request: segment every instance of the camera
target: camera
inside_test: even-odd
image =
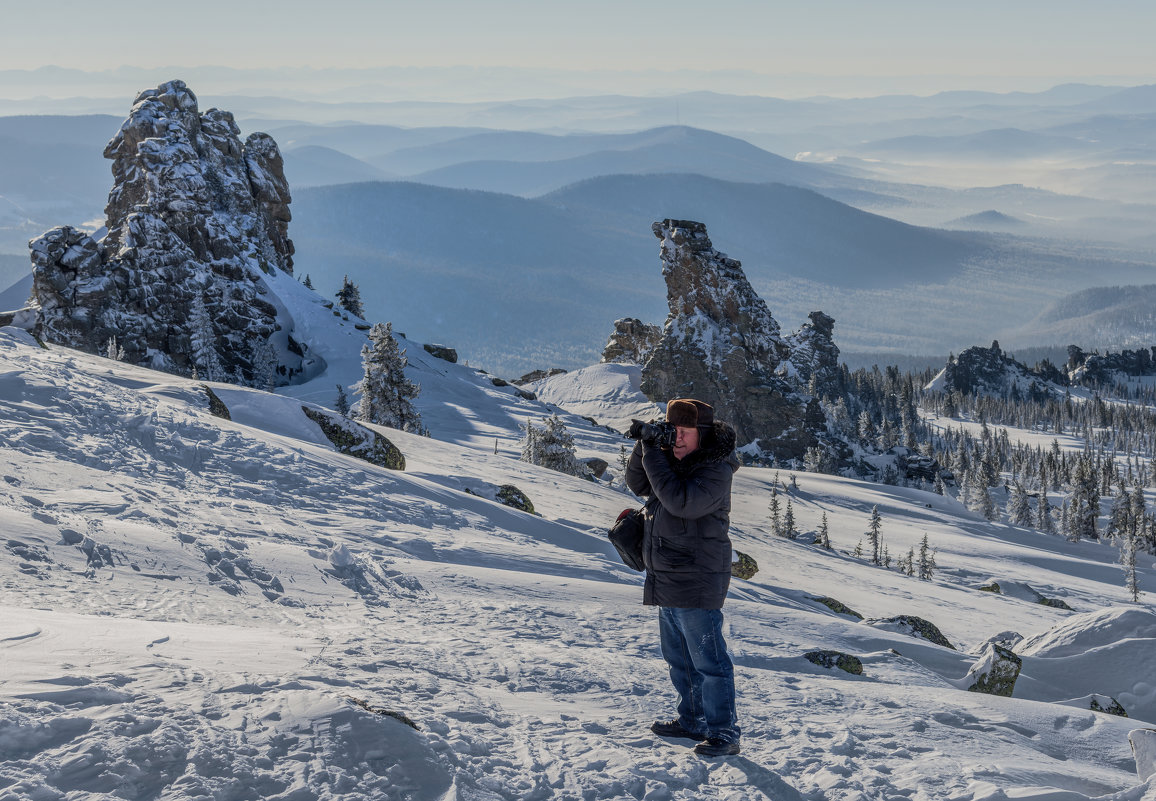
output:
[[[674,447],[677,437],[677,430],[674,424],[664,421],[657,420],[647,423],[634,420],[629,436],[664,449],[670,449]]]

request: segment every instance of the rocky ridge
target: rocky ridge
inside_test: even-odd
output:
[[[30,243],[33,272],[33,299],[39,310],[34,329],[44,340],[95,353],[104,353],[114,337],[126,361],[174,372],[253,384],[290,382],[301,369],[305,346],[292,339],[291,324],[264,285],[261,276],[277,271],[293,274],[293,245],[288,235],[290,194],[277,144],[267,134],[255,133],[243,140],[231,113],[215,109],[199,112],[196,96],[182,81],[174,80],[139,94],[126,121],[103,152],[112,162],[113,184],[106,209],[106,234],[102,241],[70,226],[56,227]]]

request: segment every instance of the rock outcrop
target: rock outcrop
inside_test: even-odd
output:
[[[641,365],[645,363],[654,349],[662,338],[662,329],[657,326],[647,324],[635,318],[625,318],[614,321],[614,329],[604,349],[601,359],[601,363],[629,363]]]
[[[811,395],[820,397],[837,395],[839,387],[839,349],[833,342],[834,318],[820,311],[814,311],[809,314],[809,322],[802,325],[800,329],[786,338],[790,351],[789,362],[795,370],[799,384]]]
[[[780,334],[780,326],[743,274],[741,263],[715,250],[702,223],[667,219],[651,227],[661,244],[662,269],[667,285],[669,312],[662,338],[643,365],[641,391],[657,403],[680,397],[694,397],[714,406],[718,417],[735,427],[740,444],[757,442],[760,449],[778,459],[803,458],[806,449],[815,445],[825,422],[817,401],[801,392],[790,377],[798,371],[789,361],[791,347]]]
[[[114,182],[106,209],[106,235],[101,242],[67,225],[50,231],[31,242],[35,298],[40,308],[38,331],[45,340],[100,354],[114,336],[129,362],[205,378],[253,383],[286,383],[300,366],[301,346],[283,332],[275,344],[269,341],[279,329],[278,309],[263,298],[262,275],[280,271],[291,274],[293,246],[288,233],[290,195],[277,145],[267,134],[255,133],[243,140],[231,113],[215,109],[199,112],[195,95],[179,80],[142,92],[103,155],[113,161]],[[273,382],[262,376],[272,371]]]

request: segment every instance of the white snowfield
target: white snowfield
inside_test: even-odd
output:
[[[234,419],[211,417],[201,384],[36,342],[13,328],[0,335],[0,799],[428,799],[432,801],[511,799],[943,800],[1156,800],[1156,779],[1140,784],[1128,732],[1156,726],[1156,577],[1147,556],[1141,574],[1143,604],[1128,603],[1114,549],[983,522],[949,497],[804,473],[788,496],[804,532],[827,513],[834,553],[769,535],[766,508],[774,471],[744,467],[735,477],[733,538],[762,568],[752,581],[734,580],[724,614],[737,668],[743,752],[711,761],[648,732],[652,720],[672,717],[675,701],[658,648],[656,611],[641,605],[641,577],[619,564],[604,528],[633,498],[615,487],[618,476],[591,483],[517,461],[518,424],[551,411],[469,368],[440,361],[408,345],[428,438],[381,430],[406,456],[405,472],[389,471],[335,452],[296,398],[332,407],[336,384],[356,381],[357,356],[342,356],[338,336],[356,342],[353,326],[339,326],[327,345],[317,322],[313,343],[328,365],[321,379],[275,394],[214,384]],[[1024,672],[1011,699],[956,688],[977,657],[967,651],[1010,629],[1023,635]],[[929,583],[849,557],[865,530],[872,505],[879,505],[888,552],[898,558],[928,534],[941,569]],[[833,597],[870,619],[914,614],[937,625],[956,650],[833,612],[814,598]],[[600,456],[617,472],[621,437],[562,412],[583,456]],[[974,588],[994,577],[1067,602],[1075,614]],[[862,677],[813,665],[802,655],[818,648],[845,651],[863,660]],[[535,516],[481,497],[513,483],[534,501]],[[1133,717],[1126,719],[1067,704],[1088,695],[1116,698]],[[312,302],[288,289],[281,293],[302,332]]]

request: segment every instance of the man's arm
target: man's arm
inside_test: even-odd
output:
[[[729,498],[732,472],[728,465],[720,463],[711,469],[698,471],[696,475],[690,478],[680,477],[675,473],[661,449],[652,446],[642,445],[642,463],[650,488],[665,509],[675,516],[687,519],[696,519],[707,515],[722,507]]]
[[[641,497],[653,494],[650,481],[643,466],[642,455],[642,445],[641,441],[636,441],[627,463],[626,472],[626,482],[631,491]]]

